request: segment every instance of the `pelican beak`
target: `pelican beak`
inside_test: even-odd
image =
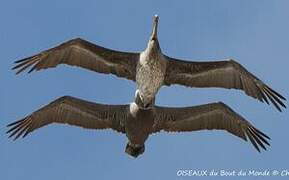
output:
[[[152,31],[151,40],[157,40],[157,32],[158,22],[159,18],[158,15],[155,15],[153,19],[153,30]]]

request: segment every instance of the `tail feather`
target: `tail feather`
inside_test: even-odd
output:
[[[145,146],[143,145],[135,145],[128,143],[127,143],[125,152],[135,158],[136,158],[143,153],[144,153],[145,149]]]

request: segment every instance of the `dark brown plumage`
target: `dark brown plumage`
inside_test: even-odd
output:
[[[165,78],[163,84],[168,85],[178,84],[190,87],[214,87],[243,90],[248,95],[268,104],[270,100],[274,106],[281,112],[280,106],[287,108],[282,101],[287,99],[272,89],[234,60],[217,61],[207,62],[193,62],[181,60],[164,56],[167,62],[167,66],[160,66],[165,68]],[[64,43],[58,46],[35,55],[15,62],[16,64],[13,69],[17,70],[17,74],[31,67],[30,72],[55,67],[60,64],[65,64],[85,68],[99,73],[112,74],[135,81],[140,53],[121,52],[108,49],[91,43],[85,40],[78,38]]]
[[[283,96],[278,93],[265,84],[255,76],[248,71],[240,64],[233,60],[224,61],[206,62],[189,62],[168,57],[167,58],[168,60],[167,71],[164,82],[167,85],[178,84],[187,86],[192,87],[197,87],[201,88],[206,87],[217,87],[231,89],[231,88],[236,89],[243,90],[246,94],[263,102],[269,103],[268,98],[278,110],[281,111],[280,105],[285,108],[286,107],[282,100],[286,100]]]
[[[136,157],[144,152],[145,148],[144,144],[149,135],[162,130],[172,132],[194,131],[208,129],[226,130],[232,134],[245,140],[249,139],[256,149],[260,152],[260,147],[266,150],[266,145],[269,145],[268,141],[269,137],[254,127],[247,121],[223,103],[213,103],[199,106],[180,108],[159,107],[154,105],[155,101],[155,96],[162,85],[169,85],[177,84],[192,87],[215,87],[231,89],[232,88],[242,90],[248,95],[268,104],[271,102],[280,112],[282,107],[286,108],[284,102],[286,99],[281,95],[272,89],[234,60],[227,60],[208,62],[200,62],[186,61],[172,58],[162,54],[157,35],[158,16],[155,16],[153,22],[153,30],[146,49],[139,53],[121,52],[108,49],[94,44],[79,38],[68,41],[60,45],[42,52],[31,57],[17,61],[13,69],[17,70],[17,74],[29,68],[29,72],[55,67],[60,64],[64,64],[81,67],[87,69],[100,73],[110,74],[136,81],[137,88],[134,102],[128,105],[105,105],[93,103],[70,97],[64,97],[57,100],[42,108],[21,120],[9,125],[10,129],[6,132],[16,139],[22,136],[24,137],[31,132],[43,126],[53,123],[61,123],[73,125],[91,129],[105,129],[109,128],[126,134],[129,141],[126,147],[126,152],[132,156]]]
[[[247,121],[223,103],[213,103],[199,106],[178,108],[153,106],[149,109],[145,110],[136,107],[135,113],[131,113],[131,109],[134,104],[120,105],[105,105],[90,102],[67,96],[56,100],[31,114],[20,120],[8,125],[11,128],[6,132],[15,139],[25,136],[35,130],[49,124],[56,123],[67,124],[81,127],[89,129],[112,129],[118,132],[126,134],[129,140],[129,144],[140,145],[134,149],[128,144],[126,152],[136,157],[143,152],[144,144],[149,135],[163,130],[169,132],[179,132],[205,130],[224,130],[246,141],[247,141],[247,136],[256,149],[260,152],[260,147],[266,150],[265,145],[270,145],[268,142],[269,137],[257,129]],[[133,151],[138,150],[139,154]]]
[[[38,54],[15,62],[17,65],[11,69],[17,69],[16,75],[17,74],[30,67],[29,73],[35,70],[37,71],[43,69],[55,67],[60,64],[64,64],[81,67],[87,69],[100,73],[110,74],[114,74],[119,77],[123,77],[135,81],[136,67],[138,60],[139,54],[135,53],[121,52],[105,48],[91,43],[85,40],[78,38],[76,38],[61,44],[58,46],[42,52]]]

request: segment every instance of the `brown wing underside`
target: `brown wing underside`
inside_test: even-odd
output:
[[[156,107],[156,124],[154,132],[162,130],[170,132],[184,132],[188,131],[209,130],[225,130],[234,135],[247,141],[247,137],[258,151],[260,152],[260,147],[266,150],[265,144],[270,145],[266,139],[270,139],[268,136],[256,128],[243,118],[223,103],[212,103],[198,106],[182,108]]]
[[[123,123],[127,117],[127,111],[128,105],[105,105],[93,103],[75,98],[66,96],[56,100],[33,113],[20,120],[15,122],[8,125],[11,128],[6,132],[11,134],[9,137],[19,138],[20,136],[24,137],[33,131],[46,125],[54,123],[68,124],[70,125],[77,126],[89,129],[106,129],[110,128],[119,132],[125,133],[124,127]]]
[[[166,85],[178,84],[191,87],[197,87],[201,88],[206,87],[215,87],[231,89],[232,88],[242,90],[248,95],[261,101],[269,104],[269,100],[280,112],[281,110],[280,106],[286,108],[286,107],[282,100],[286,100],[284,97],[272,89],[248,71],[242,66],[236,62],[232,60],[226,61],[204,62],[191,62],[179,60],[167,57],[168,59],[168,65],[165,80]]]
[[[82,39],[78,38],[79,39],[73,39],[53,48],[47,50],[35,55],[15,62],[17,64],[12,68],[17,70],[17,74],[29,68],[30,68],[29,72],[36,71],[44,69],[56,67],[57,65],[64,64],[81,67],[90,70],[100,73],[110,74],[110,73],[120,77],[126,78],[135,81],[136,67],[138,60],[139,54],[137,53],[121,52],[105,48],[94,44]]]

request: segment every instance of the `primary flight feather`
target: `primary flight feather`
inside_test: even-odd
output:
[[[157,34],[158,20],[158,16],[154,16],[153,29],[146,50],[134,53],[117,51],[106,48],[100,46],[79,38],[73,39],[69,41],[30,57],[17,61],[13,69],[17,70],[17,74],[30,67],[29,72],[55,67],[60,64],[64,64],[81,67],[87,69],[100,73],[110,74],[136,81],[139,94],[144,106],[148,106],[151,103],[161,86],[177,84],[192,87],[204,88],[205,87],[214,87],[243,90],[248,95],[268,104],[271,102],[280,112],[282,107],[286,108],[284,102],[285,98],[267,85],[237,62],[233,60],[227,60],[206,62],[186,61],[172,58],[163,54],[160,47]]]
[[[256,149],[260,152],[260,148],[266,149],[266,145],[270,146],[268,141],[270,138],[265,134],[256,128],[226,105],[220,102],[190,107],[160,107],[153,104],[147,109],[139,108],[137,101],[130,104],[122,105],[109,105],[94,103],[68,96],[64,96],[43,107],[22,119],[8,125],[10,129],[6,132],[9,133],[9,137],[14,137],[14,140],[20,137],[24,137],[33,131],[40,128],[53,123],[67,124],[88,129],[110,129],[126,134],[129,141],[126,147],[126,152],[135,158],[144,152],[145,142],[150,134],[158,132],[163,130],[167,132],[183,132],[205,130],[224,130],[246,141],[248,138]]]
[[[68,124],[89,129],[112,129],[118,132],[126,134],[128,141],[125,152],[136,158],[145,151],[145,142],[150,134],[161,131],[172,132],[182,132],[204,130],[224,130],[244,140],[249,139],[255,148],[260,152],[261,148],[266,150],[269,145],[269,137],[255,127],[225,104],[221,102],[189,107],[161,107],[155,105],[155,97],[161,86],[177,84],[192,87],[216,87],[243,90],[246,94],[263,102],[272,103],[280,112],[282,107],[287,108],[283,102],[287,99],[272,89],[234,60],[228,60],[205,62],[186,61],[172,58],[162,54],[157,35],[158,16],[154,16],[153,29],[147,47],[144,51],[136,53],[116,51],[99,46],[80,38],[74,39],[30,57],[17,61],[13,69],[17,70],[17,74],[29,68],[29,72],[55,67],[60,64],[65,64],[85,68],[99,73],[112,74],[135,81],[137,85],[134,102],[124,105],[109,105],[94,103],[68,96],[62,97],[43,107],[22,119],[8,125],[9,129],[7,133],[15,139],[26,136],[33,131],[44,126],[54,123]]]

